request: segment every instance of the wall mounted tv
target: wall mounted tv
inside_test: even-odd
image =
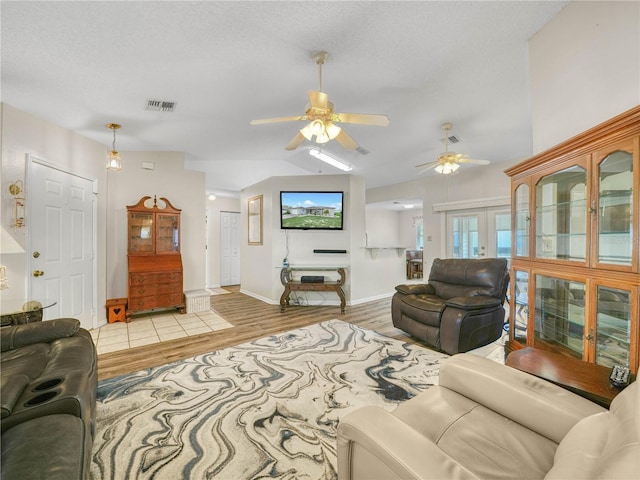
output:
[[[281,229],[314,230],[343,230],[343,192],[333,191],[280,191],[281,222]]]

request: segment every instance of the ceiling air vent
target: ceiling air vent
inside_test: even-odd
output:
[[[173,112],[176,106],[176,102],[168,101],[161,100],[149,99],[146,105],[146,110],[151,111],[169,112]]]
[[[457,143],[461,142],[460,141],[459,137],[455,136],[456,135],[452,135],[448,137],[449,143],[453,144]],[[444,139],[443,140],[444,142]]]

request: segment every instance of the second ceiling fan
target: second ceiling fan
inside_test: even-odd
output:
[[[422,168],[417,174],[421,174],[431,169],[435,169],[439,174],[449,174],[453,173],[464,163],[482,165],[488,165],[490,162],[486,160],[471,159],[466,155],[448,151],[450,132],[453,128],[451,123],[443,123],[442,128],[445,132],[445,152],[441,153],[437,160],[417,165],[416,168]]]
[[[249,123],[253,125],[293,121],[309,121],[307,125],[301,129],[289,144],[284,149],[289,150],[295,150],[305,139],[320,144],[326,143],[334,139],[345,149],[354,150],[359,147],[358,143],[343,130],[337,123],[343,123],[379,126],[387,126],[390,122],[386,115],[378,114],[334,113],[334,104],[328,100],[328,95],[322,91],[322,66],[328,58],[328,52],[316,52],[312,57],[319,67],[319,91],[308,91],[309,103],[304,115],[272,118],[253,120]]]

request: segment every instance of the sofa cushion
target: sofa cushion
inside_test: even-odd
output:
[[[446,388],[433,387],[400,405],[391,413],[432,441],[449,457],[479,478],[512,480],[517,478],[542,479],[552,464],[557,444],[517,423],[510,420],[466,397]]]
[[[29,379],[34,379],[41,375],[49,360],[50,356],[50,345],[46,343],[37,343],[39,344],[28,345],[2,352],[0,359],[1,363],[2,376],[9,375],[22,374],[26,375]]]
[[[395,287],[396,291],[406,295],[417,294],[433,294],[434,290],[432,286],[427,284],[403,284]]]
[[[446,306],[445,300],[434,295],[423,294],[421,295],[408,295],[401,298],[404,305],[403,312],[414,320],[427,325],[440,327],[441,315]]]
[[[8,479],[82,480],[88,477],[88,469],[91,456],[91,440],[88,435],[82,420],[77,417],[69,415],[49,415],[25,422],[15,426],[2,434],[1,459],[1,478]]]
[[[497,307],[501,305],[501,300],[497,298],[488,296],[467,296],[463,297],[454,297],[450,298],[445,302],[447,306],[454,307],[466,310],[483,309],[494,306]]]
[[[554,464],[545,478],[551,480],[562,480],[571,478],[590,479],[640,478],[640,430],[640,414],[638,408],[640,404],[640,390],[634,382],[613,400],[609,411],[589,416],[579,422],[572,428],[559,445],[555,455]]]
[[[429,277],[429,284],[434,286],[436,295],[446,298],[461,296],[486,295],[500,298],[506,290],[508,281],[508,271],[506,259],[487,258],[470,261],[466,259],[441,259],[437,258],[433,261]],[[500,281],[495,280],[500,277]]]
[[[9,416],[12,412],[17,400],[30,380],[26,375],[19,374],[11,375],[2,374],[0,389],[1,409],[1,419]]]
[[[54,320],[18,325],[0,329],[0,343],[2,352],[12,349],[27,345],[39,343],[48,343],[56,339],[68,337],[75,335],[80,328],[80,321],[72,318],[61,318]]]

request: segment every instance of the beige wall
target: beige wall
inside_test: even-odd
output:
[[[640,104],[640,2],[595,1],[591,2],[573,1],[530,40],[530,58],[533,143],[534,153],[538,153],[635,106]]]
[[[31,115],[6,104],[2,104],[1,142],[2,146],[2,158],[0,199],[1,203],[1,223],[5,228],[13,222],[13,213],[11,196],[8,191],[8,185],[17,180],[22,180],[25,185],[25,196],[28,203],[30,194],[25,180],[26,164],[26,155],[30,154],[66,171],[97,181],[98,192],[97,211],[97,272],[104,272],[106,260],[106,243],[99,239],[104,239],[106,230],[104,189],[106,174],[104,166],[105,146]],[[0,301],[13,298],[18,299],[26,298],[28,292],[27,285],[28,280],[27,273],[28,261],[26,253],[15,255],[3,255],[2,262],[9,264],[10,288],[0,292]],[[99,323],[103,318],[104,313],[100,307],[104,305],[106,297],[104,276],[98,273],[97,284],[97,301],[95,323]],[[8,230],[23,247],[27,246],[27,237],[30,219],[26,217],[26,227],[15,232]]]
[[[107,264],[106,273],[108,298],[119,298],[127,296],[127,206],[134,205],[144,196],[166,197],[175,208],[181,209],[181,253],[183,265],[183,286],[185,291],[205,289],[205,258],[206,229],[205,218],[206,210],[205,177],[204,172],[184,171],[184,154],[180,152],[126,152],[121,152],[123,167],[121,171],[108,173],[107,223],[109,227],[107,234]],[[154,164],[154,170],[147,170],[142,168],[142,162]]]

